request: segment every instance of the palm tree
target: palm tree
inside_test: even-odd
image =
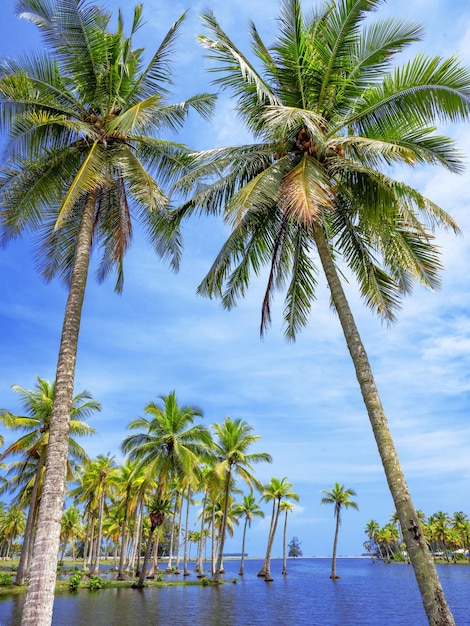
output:
[[[111,15],[89,0],[16,0],[18,15],[38,25],[44,40],[45,52],[18,60],[3,59],[0,69],[1,123],[8,134],[4,163],[0,175],[1,239],[5,241],[29,230],[38,233],[39,265],[47,280],[59,273],[69,287],[60,344],[56,377],[57,392],[54,404],[50,444],[35,552],[23,619],[23,625],[45,626],[51,621],[62,508],[65,489],[65,460],[79,330],[92,244],[103,251],[97,277],[104,279],[111,271],[116,273],[116,290],[121,291],[123,284],[123,259],[132,239],[131,209],[147,230],[150,240],[161,258],[170,258],[174,270],[178,264],[178,241],[166,226],[168,199],[151,172],[158,173],[162,184],[173,181],[177,170],[187,162],[183,147],[155,136],[163,129],[179,129],[191,107],[204,115],[210,114],[214,97],[203,94],[174,105],[167,103],[167,86],[171,81],[170,63],[176,37],[184,19],[184,15],[173,25],[148,63],[144,59],[143,50],[133,47],[133,37],[142,23],[142,4],[135,7],[131,36],[125,37],[121,12],[115,34],[108,30]]]
[[[371,555],[373,563],[375,560],[376,552],[380,551],[380,547],[377,541],[377,534],[380,529],[380,527],[377,521],[372,519],[367,522],[364,531],[369,539],[364,544],[364,546]]]
[[[4,409],[0,409],[0,421],[9,429],[22,431],[26,433],[6,448],[0,457],[0,461],[11,456],[21,455],[21,461],[11,465],[7,475],[11,478],[7,485],[10,489],[20,487],[20,497],[23,505],[29,504],[28,514],[20,559],[16,576],[16,584],[23,585],[28,574],[32,550],[32,542],[36,525],[38,509],[42,494],[45,463],[49,446],[52,411],[57,385],[38,376],[34,390],[27,390],[15,384],[11,388],[21,396],[20,402],[27,416],[15,415]],[[68,480],[72,478],[72,461],[85,461],[89,456],[73,437],[94,434],[95,430],[84,421],[96,411],[101,411],[101,405],[93,399],[89,391],[83,391],[72,398],[68,443],[67,474]]]
[[[202,417],[202,411],[196,406],[180,406],[177,401],[176,395],[174,391],[169,394],[161,397],[163,407],[152,401],[145,406],[145,411],[152,419],[139,417],[131,422],[127,427],[132,430],[141,430],[145,432],[130,435],[126,437],[122,445],[123,452],[129,455],[129,459],[137,463],[137,468],[145,472],[146,480],[153,479],[158,481],[157,494],[157,499],[164,500],[171,479],[190,478],[195,475],[199,462],[207,456],[212,443],[211,433],[203,425],[193,425],[195,417]],[[143,581],[136,586],[143,586]]]
[[[255,516],[262,518],[264,518],[264,513],[257,502],[252,493],[244,496],[242,503],[235,504],[233,510],[235,516],[244,518],[244,525],[242,542],[241,559],[239,575],[244,576],[245,547],[246,533],[248,527],[251,527],[251,523]]]
[[[273,545],[279,517],[281,510],[280,504],[282,500],[290,500],[299,501],[299,497],[293,490],[293,485],[284,476],[281,480],[275,477],[273,477],[268,485],[265,486],[262,497],[263,501],[272,501],[273,505],[271,521],[267,545],[266,555],[261,569],[258,573],[258,577],[264,577],[265,581],[269,582],[273,580],[270,569],[272,549]]]
[[[293,511],[295,505],[292,503],[284,500],[279,503],[279,510],[285,512],[285,516],[283,534],[283,566],[282,575],[287,575],[287,519],[288,513]]]
[[[76,556],[76,549],[74,541],[79,536],[83,528],[80,519],[80,511],[76,506],[72,506],[67,509],[64,512],[61,523],[61,532],[62,552],[60,560],[62,564],[68,543],[72,541],[72,557],[75,564]]]
[[[23,508],[17,505],[14,505],[9,507],[9,508],[2,516],[0,527],[0,534],[6,545],[6,551],[3,555],[8,559],[10,555],[10,551],[13,541],[23,533],[25,529],[25,516]]]
[[[271,462],[271,457],[267,452],[255,453],[248,452],[249,448],[260,438],[252,433],[253,428],[241,419],[231,420],[228,416],[221,424],[214,424],[213,428],[216,436],[213,446],[217,464],[215,468],[216,473],[223,478],[223,498],[222,502],[223,510],[217,561],[212,580],[217,583],[220,581],[225,540],[229,516],[230,494],[233,482],[237,476],[245,481],[251,490],[255,487],[259,488],[260,484],[252,473],[252,463]]]
[[[147,567],[154,542],[154,531],[162,526],[165,519],[170,513],[170,499],[159,494],[152,497],[148,505],[148,509],[150,525],[149,534],[147,540],[147,544],[143,563],[138,581],[133,586],[137,588],[143,588],[147,571]]]
[[[97,536],[95,544],[95,550],[90,551],[94,555],[91,561],[90,575],[96,575],[99,569],[103,531],[104,514],[106,506],[106,502],[112,488],[117,485],[119,477],[119,470],[114,461],[114,457],[107,455],[100,455],[95,459],[90,461],[79,469],[79,486],[69,492],[69,497],[74,497],[77,502],[86,502],[85,509],[93,522],[91,525],[92,529],[94,525],[95,513],[97,512],[98,517]]]
[[[430,58],[421,53],[400,68],[392,69],[394,55],[422,37],[422,27],[395,18],[366,23],[366,19],[383,0],[331,0],[307,16],[302,14],[300,0],[282,0],[278,37],[272,47],[265,46],[254,24],[249,28],[256,66],[225,33],[210,10],[201,15],[209,34],[199,38],[219,75],[215,82],[235,95],[238,114],[257,143],[206,151],[200,154],[200,167],[181,179],[179,186],[191,199],[177,211],[177,220],[197,211],[213,214],[222,212],[232,231],[198,290],[203,295],[220,297],[228,310],[246,293],[251,273],[258,274],[264,264],[269,270],[262,308],[261,333],[270,325],[273,291],[286,289],[285,311],[286,335],[291,341],[307,322],[316,290],[319,261],[350,352],[423,601],[430,624],[454,624],[425,541],[398,458],[367,356],[342,286],[338,264],[341,259],[357,279],[365,304],[392,322],[402,297],[411,291],[414,280],[432,288],[438,285],[439,255],[430,227],[441,226],[458,231],[458,226],[446,212],[409,185],[392,178],[391,165],[438,164],[453,172],[461,172],[462,163],[452,141],[433,132],[438,122],[468,119],[470,110],[470,73],[455,59]]]
[[[332,559],[332,566],[330,578],[334,580],[340,577],[336,573],[336,556],[339,527],[341,523],[341,512],[342,508],[353,508],[358,510],[359,508],[356,502],[350,498],[356,496],[356,492],[352,488],[345,489],[344,485],[340,485],[337,481],[330,491],[322,490],[325,495],[321,500],[321,505],[330,504],[334,504],[334,516],[336,520]]]

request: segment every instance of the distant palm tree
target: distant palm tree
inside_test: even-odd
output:
[[[321,505],[332,504],[334,505],[334,516],[336,521],[332,559],[332,566],[330,578],[334,580],[338,579],[339,577],[336,573],[336,559],[337,545],[340,523],[341,525],[341,512],[342,508],[353,508],[358,510],[359,508],[356,502],[350,499],[356,495],[356,492],[352,488],[347,489],[342,485],[336,482],[330,491],[322,490],[325,495],[321,500]]]
[[[273,545],[279,517],[281,510],[281,501],[290,499],[298,503],[299,497],[293,490],[293,485],[284,477],[280,479],[273,477],[268,485],[266,485],[263,491],[262,499],[266,501],[273,501],[273,507],[270,527],[267,544],[266,555],[261,569],[257,575],[264,578],[267,583],[273,580],[270,569],[271,557]]]
[[[9,480],[5,487],[11,489],[20,488],[21,505],[29,507],[20,559],[16,575],[16,584],[23,585],[29,570],[32,552],[33,538],[36,526],[39,503],[42,497],[44,473],[50,438],[50,433],[53,405],[56,392],[56,384],[38,376],[34,390],[27,390],[15,384],[11,388],[21,396],[20,402],[27,416],[15,415],[5,409],[0,409],[0,420],[8,429],[19,430],[25,433],[5,449],[0,457],[0,460],[13,456],[21,456],[20,462],[11,464],[7,476]],[[93,399],[89,391],[83,391],[72,398],[68,440],[67,479],[73,479],[72,462],[82,462],[88,459],[87,452],[76,442],[75,437],[94,434],[95,430],[84,421],[95,412],[101,410],[101,405]]]
[[[211,432],[201,424],[194,424],[195,417],[202,417],[202,410],[194,406],[179,406],[175,391],[165,396],[161,396],[162,406],[152,401],[146,405],[145,411],[152,419],[140,417],[129,423],[128,428],[132,430],[142,430],[143,432],[130,435],[123,440],[122,451],[128,455],[130,460],[137,462],[137,468],[144,473],[146,480],[155,480],[157,484],[157,500],[167,501],[170,480],[181,480],[195,475],[201,460],[208,456],[212,443]],[[143,580],[137,586],[143,586]]]
[[[213,96],[201,95],[173,105],[166,102],[172,75],[170,63],[176,37],[185,16],[176,21],[153,56],[145,58],[143,49],[134,47],[132,38],[142,23],[142,4],[136,5],[130,37],[125,37],[122,15],[119,11],[116,33],[109,30],[111,14],[89,0],[16,0],[18,14],[39,26],[46,50],[34,56],[23,56],[19,61],[3,59],[0,69],[1,123],[8,132],[4,163],[0,173],[1,237],[3,241],[19,236],[25,231],[38,232],[39,265],[47,280],[59,273],[69,287],[56,372],[57,392],[54,404],[50,446],[30,581],[23,616],[23,626],[47,626],[51,623],[61,519],[65,489],[65,467],[68,431],[81,315],[90,261],[91,247],[103,250],[98,269],[98,279],[104,279],[111,271],[116,273],[116,290],[121,291],[123,284],[123,260],[132,238],[132,216],[141,222],[157,252],[163,258],[170,258],[174,269],[178,267],[178,238],[167,226],[168,198],[152,174],[157,174],[161,184],[171,183],[179,169],[187,164],[187,149],[157,136],[164,130],[180,128],[191,107],[206,116],[212,110]]]
[[[293,511],[294,507],[294,503],[284,500],[280,502],[279,507],[280,511],[285,512],[285,516],[283,534],[283,564],[282,575],[287,575],[287,519],[288,513]]]
[[[66,552],[68,543],[72,541],[72,557],[75,564],[76,556],[76,548],[75,541],[81,533],[83,529],[81,521],[81,515],[79,509],[75,506],[71,506],[64,511],[61,523],[61,531],[62,553],[60,559],[60,563],[63,563],[64,556]]]
[[[251,523],[255,516],[264,518],[264,514],[252,493],[244,496],[242,503],[236,503],[233,508],[233,512],[236,517],[244,518],[244,525],[242,543],[241,559],[239,575],[244,576],[245,548],[245,544],[247,527],[251,527]]]
[[[219,582],[222,567],[223,553],[229,514],[230,492],[233,482],[237,476],[245,481],[250,488],[262,486],[252,473],[252,463],[271,462],[271,457],[267,452],[257,453],[248,452],[249,448],[259,439],[259,435],[252,435],[252,426],[241,420],[231,420],[228,416],[221,424],[214,424],[215,435],[213,450],[216,461],[215,471],[223,478],[223,511],[217,562],[212,578],[214,582]]]

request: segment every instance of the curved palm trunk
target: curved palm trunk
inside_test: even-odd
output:
[[[334,580],[338,579],[340,577],[336,573],[336,562],[337,544],[339,532],[340,520],[339,510],[336,516],[335,534],[334,539],[332,558],[332,565],[330,578]]]
[[[95,575],[98,573],[100,565],[101,546],[102,540],[103,517],[104,507],[104,501],[105,497],[104,492],[100,495],[99,507],[98,522],[98,528],[97,535],[95,552],[93,562],[90,573],[91,575]]]
[[[399,519],[408,553],[413,567],[424,607],[430,626],[454,626],[455,622],[449,608],[425,539],[421,531],[419,521],[397,454],[364,346],[354,320],[335,267],[322,228],[317,225],[314,229],[314,237],[320,258],[354,366],[384,469],[386,477]]]
[[[265,561],[265,571],[264,578],[267,583],[273,580],[270,570],[270,565],[272,549],[276,531],[279,517],[280,513],[280,501],[277,501],[276,512],[273,523],[272,528],[269,539],[268,544]]]
[[[198,547],[198,554],[196,567],[197,577],[204,577],[203,568],[203,550],[205,542],[204,528],[205,524],[205,516],[207,500],[207,488],[204,493],[203,506],[201,517],[201,531],[200,529],[201,536],[200,541]]]
[[[145,553],[144,560],[140,573],[139,577],[138,582],[133,585],[134,588],[143,588],[146,575],[147,566],[150,556],[154,542],[153,539],[155,529],[160,527],[164,521],[164,515],[161,513],[151,515],[151,523],[150,530]],[[158,550],[158,544],[156,547],[156,553]]]
[[[287,575],[287,541],[286,543],[287,537],[287,518],[288,512],[286,509],[285,516],[284,524],[283,537],[283,566],[282,575]]]
[[[213,573],[212,581],[218,583],[220,580],[220,576],[222,571],[223,565],[223,554],[227,524],[228,511],[229,503],[230,485],[231,477],[231,472],[230,469],[227,473],[224,497],[224,508],[222,524],[220,535],[219,548],[219,552],[215,570]]]
[[[273,508],[271,517],[270,526],[268,537],[267,548],[265,558],[262,566],[260,570],[257,575],[259,577],[264,577],[266,573],[267,562],[268,558],[268,552],[274,525],[276,506],[276,501],[274,498],[273,503]]]
[[[248,517],[245,517],[245,521],[244,526],[242,541],[242,553],[240,567],[239,575],[242,576],[244,575],[244,565],[245,557],[244,559],[245,551],[245,546],[246,534],[248,522]]]
[[[57,571],[57,560],[59,549],[61,522],[65,492],[66,466],[67,461],[76,358],[81,317],[89,265],[94,221],[94,209],[98,192],[94,191],[88,194],[81,220],[69,293],[65,310],[56,375],[56,387],[51,420],[45,473],[29,583],[21,622],[22,626],[49,626],[51,622]]]
[[[183,576],[189,576],[190,573],[188,569],[188,555],[189,533],[189,518],[191,495],[191,489],[192,488],[188,487],[187,500],[186,516],[185,525],[184,551],[183,562]]]
[[[126,495],[124,506],[124,514],[122,523],[121,544],[121,549],[119,565],[119,569],[117,579],[121,581],[125,580],[125,563],[127,555],[128,547],[128,535],[129,537],[128,528],[129,507],[130,497],[130,491],[128,487]]]
[[[34,538],[35,520],[36,522],[39,500],[39,487],[43,468],[45,460],[42,453],[41,453],[31,494],[30,503],[24,535],[21,553],[15,581],[16,585],[23,585],[27,576],[30,560],[31,552],[31,548]]]
[[[174,541],[175,527],[175,521],[177,514],[178,508],[178,496],[175,499],[175,505],[173,513],[172,525],[171,527],[170,542],[168,562],[167,564],[166,573],[172,573],[172,561]]]

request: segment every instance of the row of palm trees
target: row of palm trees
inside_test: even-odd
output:
[[[179,406],[175,392],[162,397],[160,403],[150,401],[145,407],[145,416],[131,421],[127,427],[133,432],[124,439],[122,449],[127,459],[120,466],[110,454],[90,459],[72,435],[90,435],[95,432],[82,420],[100,407],[86,391],[74,397],[74,412],[69,440],[69,467],[68,480],[73,484],[67,495],[75,503],[63,513],[61,523],[61,550],[63,555],[69,544],[75,548],[79,539],[83,541],[84,562],[93,576],[99,571],[103,540],[113,543],[115,558],[120,545],[118,579],[124,579],[127,572],[135,570],[140,574],[136,586],[143,587],[148,563],[152,557],[150,576],[155,571],[158,546],[166,519],[172,519],[168,567],[171,571],[173,552],[177,555],[177,570],[182,546],[184,555],[183,575],[188,575],[188,549],[190,538],[190,510],[198,493],[197,505],[201,507],[197,567],[198,575],[203,575],[203,548],[208,536],[212,539],[211,577],[217,583],[223,570],[224,545],[227,534],[233,533],[233,525],[244,519],[240,575],[243,575],[246,532],[254,516],[265,516],[254,496],[255,491],[261,493],[261,501],[274,502],[265,559],[260,576],[271,581],[270,563],[273,544],[280,515],[285,512],[284,539],[285,545],[287,516],[299,498],[287,478],[273,478],[269,484],[263,486],[253,473],[253,464],[272,461],[269,453],[250,451],[259,438],[245,421],[227,419],[209,429],[194,420],[203,416],[201,408],[193,406]],[[13,387],[21,396],[27,416],[14,415],[5,409],[0,411],[0,419],[6,428],[27,432],[3,451],[1,459],[11,459],[2,488],[15,494],[13,502],[28,508],[28,513],[16,583],[23,584],[28,575],[31,561],[31,548],[37,525],[37,506],[42,496],[45,457],[48,445],[55,386],[38,376],[35,390]],[[234,496],[240,494],[240,478],[250,490],[239,503]],[[140,559],[144,538],[146,542],[143,564]],[[183,545],[180,533],[186,528]]]
[[[21,626],[50,626],[66,479],[65,473],[79,331],[92,247],[99,254],[98,279],[114,272],[118,292],[123,288],[123,260],[131,242],[133,216],[143,224],[157,253],[177,270],[182,250],[179,222],[194,212],[223,215],[232,232],[198,290],[204,295],[220,297],[228,309],[246,292],[251,274],[268,265],[268,281],[262,308],[261,332],[270,324],[272,296],[277,289],[286,291],[285,321],[288,340],[306,325],[315,296],[319,267],[323,270],[355,369],[430,625],[454,625],[403,474],[367,356],[342,286],[340,258],[357,279],[365,303],[385,318],[392,321],[403,296],[409,293],[415,280],[431,288],[439,284],[440,257],[431,232],[437,226],[459,231],[452,217],[413,187],[392,177],[391,165],[428,164],[460,173],[463,163],[451,140],[434,132],[439,124],[470,118],[470,72],[454,58],[442,59],[419,54],[401,67],[392,67],[395,55],[422,38],[421,26],[398,19],[371,21],[382,0],[332,0],[304,16],[299,0],[281,0],[278,35],[272,46],[264,44],[254,23],[250,25],[253,59],[243,54],[208,9],[201,17],[207,33],[198,38],[218,74],[215,84],[232,92],[240,119],[256,140],[252,144],[195,152],[165,138],[165,131],[180,129],[190,108],[207,119],[214,108],[215,95],[202,93],[175,105],[168,102],[173,47],[185,16],[176,21],[149,62],[132,41],[142,22],[142,4],[135,8],[130,36],[125,36],[121,12],[115,33],[109,30],[111,15],[89,0],[17,0],[18,14],[39,26],[47,52],[0,62],[0,120],[6,137],[5,164],[0,170],[0,239],[5,241],[31,231],[37,238],[40,267],[47,281],[58,274],[69,287],[59,350],[53,413],[30,581]],[[188,200],[176,211],[171,210],[169,193]]]
[[[423,512],[418,510],[421,531],[426,539],[430,552],[435,557],[440,557],[447,561],[455,561],[459,558],[466,557],[470,559],[470,520],[467,514],[461,511],[456,512],[451,516],[447,513],[440,510],[427,517]],[[388,523],[382,527],[373,519],[367,522],[365,529],[367,540],[363,545],[371,555],[387,560],[405,560],[407,556],[397,515],[395,511]]]

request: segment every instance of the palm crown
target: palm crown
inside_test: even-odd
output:
[[[142,5],[136,7],[130,37],[124,37],[122,16],[119,12],[117,32],[111,34],[107,29],[111,15],[85,1],[67,0],[60,3],[60,21],[56,15],[57,8],[44,2],[31,4],[30,0],[18,1],[18,13],[39,25],[49,52],[15,61],[5,58],[0,67],[0,87],[2,123],[10,131],[7,152],[9,164],[0,171],[0,187],[2,204],[3,238],[16,237],[23,229],[39,230],[38,246],[42,253],[39,265],[47,279],[59,272],[68,282],[72,268],[81,215],[89,191],[96,192],[94,243],[103,250],[97,276],[102,280],[111,270],[116,273],[116,289],[121,291],[123,283],[122,260],[132,238],[131,209],[142,223],[159,254],[170,258],[175,268],[178,264],[178,241],[171,237],[165,223],[168,199],[161,185],[173,180],[178,170],[185,167],[186,151],[182,145],[157,137],[162,131],[180,128],[191,106],[204,116],[210,113],[213,97],[206,94],[195,96],[181,103],[169,104],[167,86],[171,82],[170,57],[185,14],[174,24],[149,62],[144,63],[143,50],[132,48],[132,37],[141,25]],[[158,171],[159,183],[152,176],[151,171]]]
[[[203,295],[220,296],[228,309],[245,293],[251,272],[258,273],[265,263],[270,267],[262,311],[261,332],[269,325],[271,299],[275,289],[286,289],[285,323],[287,337],[292,339],[306,321],[315,292],[317,269],[312,253],[324,236],[334,260],[341,256],[356,277],[367,304],[391,321],[403,295],[409,292],[415,279],[432,288],[438,285],[439,260],[431,229],[435,225],[459,229],[455,222],[445,211],[407,184],[391,178],[390,165],[439,164],[454,172],[462,171],[459,156],[452,141],[435,133],[435,121],[465,118],[469,113],[470,75],[453,57],[447,60],[419,55],[401,67],[391,70],[392,57],[422,35],[420,26],[394,18],[365,24],[365,18],[381,4],[381,0],[340,0],[306,18],[301,12],[299,0],[283,0],[278,37],[271,49],[263,43],[253,23],[250,28],[252,47],[257,62],[251,63],[228,37],[210,11],[201,16],[210,34],[199,37],[215,64],[212,70],[220,74],[214,82],[236,95],[238,114],[258,143],[201,152],[199,168],[181,180],[180,188],[193,193],[191,201],[179,209],[180,218],[195,208],[211,212],[222,209],[233,230],[199,289]],[[202,178],[210,183],[199,189],[194,186]]]

